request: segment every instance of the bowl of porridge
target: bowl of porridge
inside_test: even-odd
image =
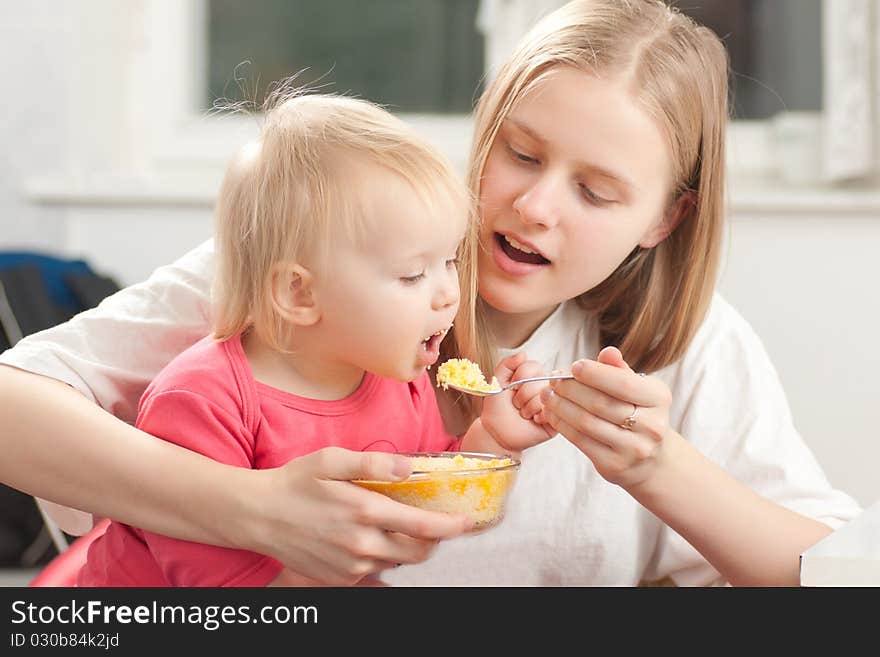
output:
[[[401,454],[412,460],[412,472],[408,478],[395,482],[356,480],[357,485],[383,494],[397,501],[428,510],[468,515],[474,522],[474,532],[496,525],[503,518],[506,501],[521,463],[515,459],[490,454],[462,452],[413,452]]]

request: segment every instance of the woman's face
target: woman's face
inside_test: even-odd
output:
[[[480,295],[496,310],[537,326],[559,303],[588,291],[608,277],[637,245],[650,248],[666,237],[664,211],[671,183],[671,160],[669,148],[658,125],[634,100],[620,80],[599,78],[570,67],[558,67],[515,106],[497,135],[485,165],[480,194],[481,240],[479,267]]]

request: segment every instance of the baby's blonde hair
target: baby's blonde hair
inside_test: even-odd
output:
[[[242,148],[229,165],[218,195],[215,238],[217,268],[212,297],[214,338],[224,341],[249,329],[278,351],[291,351],[291,328],[275,311],[271,293],[272,270],[280,263],[295,262],[326,272],[331,266],[332,247],[341,237],[357,240],[364,230],[375,227],[375,217],[367,217],[361,200],[362,186],[353,178],[361,166],[378,166],[408,182],[430,207],[448,211],[447,220],[467,227],[459,255],[461,296],[459,313],[455,321],[459,349],[472,350],[474,316],[476,235],[472,200],[463,182],[444,158],[405,123],[375,104],[355,98],[293,90],[277,94],[269,100],[260,139]]]
[[[478,196],[485,163],[499,129],[517,102],[556,66],[572,66],[593,75],[619,76],[628,82],[633,97],[657,122],[666,135],[672,157],[673,178],[668,200],[669,207],[685,195],[686,214],[672,234],[653,249],[636,248],[606,280],[577,298],[580,303],[597,314],[602,344],[617,344],[633,369],[653,371],[677,360],[684,352],[707,312],[716,281],[723,234],[724,162],[725,129],[728,115],[728,58],[724,46],[712,31],[699,25],[659,0],[574,0],[540,20],[525,37],[481,97],[476,112],[469,181],[472,192]]]

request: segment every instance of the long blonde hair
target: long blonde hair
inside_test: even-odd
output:
[[[725,130],[728,116],[728,80],[729,62],[725,48],[715,34],[658,0],[575,0],[546,16],[522,39],[512,56],[486,89],[477,105],[468,184],[479,199],[482,172],[498,130],[517,102],[554,66],[573,66],[591,74],[621,75],[630,82],[631,94],[660,125],[668,139],[673,165],[673,185],[667,203],[685,203],[685,215],[673,233],[653,249],[636,248],[605,281],[578,297],[578,302],[597,316],[602,344],[616,344],[634,369],[652,372],[680,358],[706,315],[716,281],[723,238]]]
[[[306,258],[320,267],[330,264],[333,244],[343,234],[355,239],[368,224],[359,199],[360,189],[348,178],[352,161],[381,166],[405,180],[432,206],[450,210],[449,220],[465,222],[468,228],[459,253],[461,300],[455,323],[457,348],[468,354],[475,352],[474,305],[476,294],[476,225],[473,200],[461,179],[448,162],[407,124],[375,104],[354,98],[323,94],[309,94],[283,83],[268,101],[260,139],[242,148],[229,165],[218,195],[215,236],[217,267],[212,298],[214,338],[224,340],[252,329],[268,344],[280,352],[291,350],[291,327],[275,312],[271,297],[271,275],[276,264],[288,261],[301,262]]]

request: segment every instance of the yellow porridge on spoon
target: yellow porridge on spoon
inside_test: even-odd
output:
[[[438,385],[447,390],[450,386],[459,389],[465,389],[481,391],[496,391],[501,388],[497,380],[494,376],[491,383],[487,382],[478,365],[470,360],[462,358],[454,358],[446,361],[438,367],[436,378]]]

